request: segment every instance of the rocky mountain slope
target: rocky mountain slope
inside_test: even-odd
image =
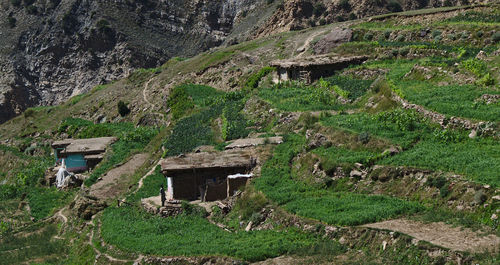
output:
[[[222,44],[234,26],[245,20],[244,15],[268,5],[261,0],[221,1],[98,1],[76,0],[50,1],[17,1],[3,0],[1,4],[0,25],[0,64],[1,68],[0,83],[0,122],[3,122],[31,106],[57,104],[71,96],[86,92],[96,85],[128,76],[131,70],[139,68],[149,68],[159,66],[173,56],[189,57],[215,46]],[[245,28],[238,30],[243,37]],[[259,10],[260,19],[263,12]]]
[[[57,104],[72,96],[89,91],[92,87],[128,76],[133,69],[157,67],[173,56],[190,57],[210,48],[226,43],[230,44],[283,31],[300,29],[350,19],[354,19],[371,15],[425,7],[464,4],[464,0],[399,0],[352,0],[346,1],[302,0],[280,1],[267,0],[181,1],[123,0],[118,1],[60,0],[1,0],[0,5],[0,93],[0,122],[4,122],[32,106]]]

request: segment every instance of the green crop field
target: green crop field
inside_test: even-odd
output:
[[[330,224],[345,225],[358,225],[382,220],[404,214],[414,213],[422,209],[417,203],[409,202],[402,200],[385,196],[369,195],[335,192],[329,189],[318,189],[301,182],[294,181],[292,177],[291,170],[289,166],[290,161],[302,147],[304,139],[297,135],[289,135],[285,143],[277,147],[274,156],[266,163],[262,169],[262,176],[255,181],[255,186],[265,194],[270,199],[276,202],[286,209],[301,216],[316,219]]]
[[[331,241],[324,240],[317,236],[300,232],[294,229],[279,231],[268,230],[247,232],[243,231],[228,232],[208,222],[205,218],[195,215],[183,215],[172,218],[163,218],[150,215],[128,207],[110,208],[105,211],[102,218],[102,235],[105,241],[122,249],[137,252],[148,254],[172,256],[208,256],[213,255],[228,256],[250,261],[257,261],[285,254],[289,254],[306,249],[313,249],[316,244],[329,244],[331,253],[339,253],[344,250],[341,246]]]

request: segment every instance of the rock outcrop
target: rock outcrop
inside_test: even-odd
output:
[[[7,1],[2,1],[0,16],[0,85],[0,123],[4,122],[32,106],[58,104],[73,96],[86,92],[97,85],[125,77],[138,68],[150,68],[160,66],[173,56],[190,57],[210,48],[220,45],[226,40],[234,27],[238,25],[238,36],[244,39],[245,32],[255,26],[255,23],[245,26],[246,14],[263,12],[259,5],[267,5],[265,0],[183,1],[124,1],[60,0],[58,1],[35,1],[31,6],[22,1],[17,7]]]

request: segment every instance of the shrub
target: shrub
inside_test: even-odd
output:
[[[442,186],[439,190],[440,192],[440,196],[443,198],[447,197],[450,193],[450,190],[448,185],[446,185]]]
[[[495,84],[495,79],[490,75],[492,74],[488,73],[485,75],[477,81],[478,86],[479,85],[486,86],[491,86]]]
[[[27,6],[29,6],[35,3],[36,0],[23,0],[24,4]]]
[[[26,118],[33,117],[35,113],[34,109],[30,108],[29,108],[25,110],[23,114],[24,117]]]
[[[397,0],[390,0],[387,4],[387,9],[392,12],[401,12],[402,10],[402,8],[400,4]]]
[[[392,32],[391,30],[385,30],[384,32],[384,36],[387,41],[389,39]]]
[[[366,144],[370,141],[370,137],[371,138],[369,133],[367,132],[363,132],[358,135],[358,141],[359,141],[364,144]]]
[[[469,38],[470,35],[469,32],[465,31],[461,33],[461,37],[462,39],[466,39]]]
[[[496,42],[500,42],[500,31],[495,33],[492,35],[492,38],[493,42],[498,43]]]
[[[33,5],[30,5],[26,7],[26,10],[28,14],[36,14],[38,12],[37,7]]]
[[[448,39],[453,40],[453,41],[457,39],[457,38],[456,34],[452,33],[451,33],[449,34],[448,35]]]
[[[326,10],[326,8],[323,3],[319,2],[321,3],[316,3],[313,7],[313,14],[317,17],[321,16]]]
[[[395,40],[397,41],[395,42],[401,42],[405,41],[405,36],[403,35],[398,35]]]
[[[6,19],[9,21],[7,21],[9,25],[10,28],[14,28],[16,26],[16,22],[17,22],[16,18],[10,16]]]
[[[407,56],[410,50],[410,47],[408,46],[404,46],[406,47],[403,47],[399,49],[399,53],[403,56]]]
[[[21,0],[10,0],[10,2],[13,6],[18,7],[20,6],[21,2]]]
[[[349,0],[340,0],[339,5],[339,7],[345,10],[350,10],[351,8],[351,4],[350,6]]]
[[[483,190],[480,190],[476,192],[474,196],[474,202],[479,205],[483,204],[487,199],[487,195],[485,194]]]
[[[480,77],[486,74],[487,68],[487,66],[485,62],[481,60],[473,58],[462,62],[461,65],[463,68],[469,71],[478,77]]]
[[[372,40],[374,35],[373,34],[372,32],[367,32],[364,36],[363,38],[365,39],[363,40],[370,41]]]
[[[477,31],[475,35],[476,35],[477,38],[479,38],[483,37],[484,34],[483,31],[479,30],[480,31]]]
[[[123,117],[127,116],[131,111],[128,107],[126,103],[120,100],[117,105],[119,115]]]
[[[433,178],[429,180],[429,186],[434,187],[440,189],[445,186],[447,182],[446,178],[442,176],[438,176],[438,177]]]
[[[441,36],[442,34],[443,33],[439,30],[434,30],[432,33],[432,37],[435,38],[438,36]]]

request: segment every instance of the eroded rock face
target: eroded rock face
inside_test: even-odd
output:
[[[36,12],[27,12],[25,6],[15,7],[8,1],[0,5],[0,21],[7,21],[9,16],[17,21],[14,26],[0,23],[0,94],[0,124],[32,106],[58,104],[73,96],[86,92],[97,85],[128,76],[134,69],[156,67],[164,63],[173,56],[188,57],[223,43],[235,25],[245,20],[244,14],[252,11],[259,12],[259,4],[264,4],[265,0],[234,0],[212,1],[206,0],[142,1],[108,0],[102,1],[80,0],[64,0],[60,1],[35,1]]]
[[[75,200],[70,204],[70,209],[72,209],[76,216],[85,220],[91,220],[92,216],[105,209],[108,205],[104,202],[99,200],[95,197],[89,195],[85,192],[82,192],[82,194],[79,194]]]

